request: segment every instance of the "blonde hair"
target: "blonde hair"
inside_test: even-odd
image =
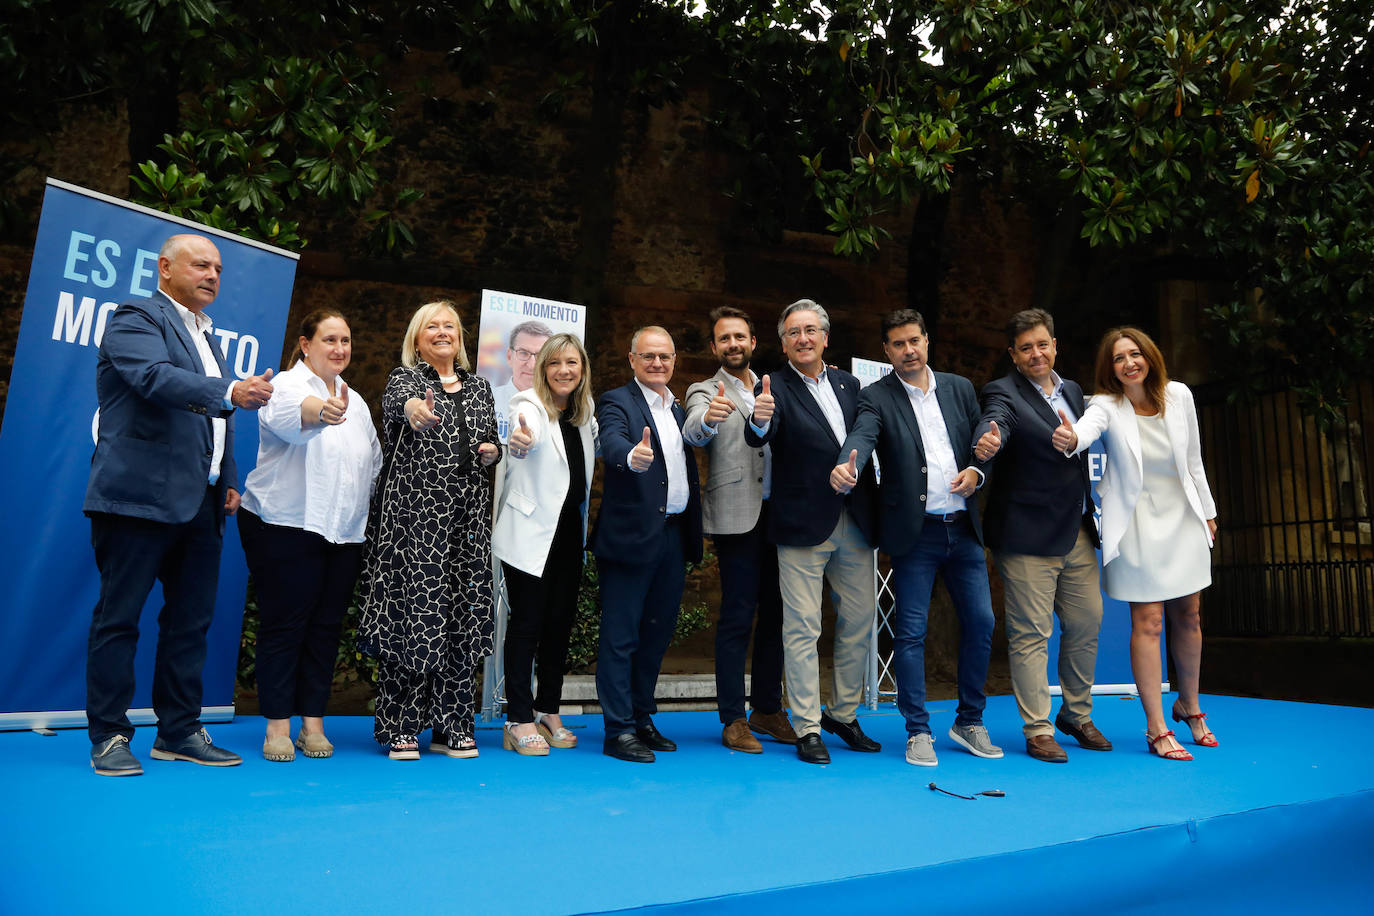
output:
[[[469,372],[471,368],[465,346],[465,336],[461,320],[454,304],[448,300],[438,300],[421,305],[411,318],[403,341],[401,353],[402,364],[409,368],[415,368],[423,360],[419,353],[417,342],[419,334],[429,322],[441,311],[447,311],[453,315],[458,333],[456,365]]]
[[[560,412],[553,401],[553,394],[547,379],[547,366],[552,359],[566,349],[573,348],[581,361],[582,366],[581,377],[576,388],[569,396],[570,422],[575,426],[581,426],[590,421],[593,413],[593,400],[591,389],[588,356],[580,340],[574,335],[567,333],[559,333],[548,338],[538,351],[533,377],[533,390],[544,407],[550,419],[557,420]]]

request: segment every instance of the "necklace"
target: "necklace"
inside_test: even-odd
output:
[[[458,376],[455,374],[450,376],[439,375],[439,379],[443,385],[455,384],[458,380]]]

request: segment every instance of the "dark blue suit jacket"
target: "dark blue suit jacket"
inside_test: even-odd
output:
[[[745,425],[745,440],[752,446],[771,445],[772,467],[768,540],[782,546],[813,546],[823,542],[833,533],[841,514],[847,507],[870,546],[875,543],[874,495],[876,486],[872,468],[866,469],[852,493],[842,496],[833,491],[829,479],[840,444],[816,401],[796,371],[789,366],[770,374],[770,388],[776,407],[766,434],[758,436],[749,423]],[[846,431],[853,428],[858,408],[860,385],[851,374],[830,366],[826,373],[842,410]],[[761,391],[761,384],[755,388],[756,397]]]
[[[857,450],[858,467],[865,468],[875,449],[883,466],[878,498],[878,548],[895,558],[914,549],[924,523],[928,478],[925,446],[909,397],[895,371],[866,388],[860,396],[856,421],[833,464],[847,462],[851,450]],[[978,418],[978,406],[973,386],[965,377],[936,371],[936,396],[958,468],[963,471],[971,462],[971,431]],[[969,520],[981,544],[984,535],[975,497],[966,499]]]
[[[1096,526],[1092,524],[1093,504],[1090,494],[1087,452],[1068,458],[1052,446],[1051,436],[1060,421],[1035,386],[1014,368],[1007,376],[989,383],[982,390],[982,415],[973,438],[974,443],[996,420],[1003,443],[999,453],[989,462],[976,464],[990,472],[989,494],[986,505],[985,526],[987,544],[997,551],[1036,556],[1063,557],[1073,549],[1079,531],[1085,524],[1094,543],[1099,544]],[[1065,379],[1062,393],[1078,419],[1085,409],[1080,385]]]
[[[647,403],[638,385],[633,381],[603,394],[597,405],[597,418],[604,471],[601,506],[591,540],[591,551],[600,559],[629,563],[653,550],[651,546],[663,533],[668,489],[667,472],[662,446]],[[702,556],[702,526],[698,471],[693,449],[684,442],[689,498],[683,517],[682,537],[685,561],[698,562]],[[640,442],[644,427],[650,428],[654,460],[645,472],[635,472],[627,465],[627,455]],[[674,402],[672,412],[680,428],[686,417],[681,406]]]
[[[123,302],[110,317],[100,345],[96,374],[100,426],[83,511],[108,513],[172,524],[190,522],[204,501],[213,450],[212,417],[227,419],[226,439],[218,483],[221,507],[225,489],[237,486],[233,447],[233,410],[223,408],[223,399],[231,378],[215,345],[211,346],[224,378],[207,377],[190,333],[170,300],[161,294]]]

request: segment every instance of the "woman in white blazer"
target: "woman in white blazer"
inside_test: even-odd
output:
[[[1173,760],[1192,760],[1165,725],[1159,686],[1162,681],[1159,643],[1164,613],[1169,616],[1171,650],[1179,683],[1171,718],[1188,723],[1196,745],[1218,746],[1198,705],[1201,640],[1199,592],[1210,583],[1210,549],[1216,533],[1216,510],[1201,459],[1199,430],[1191,391],[1182,383],[1169,381],[1161,352],[1149,335],[1135,327],[1109,330],[1099,348],[1095,376],[1097,392],[1076,424],[1065,420],[1053,433],[1053,443],[1067,454],[1079,454],[1102,436],[1108,458],[1097,492],[1101,501],[1104,589],[1111,597],[1130,603],[1132,617],[1131,660],[1133,673],[1146,718],[1148,746],[1159,756]]]
[[[493,533],[493,554],[500,560],[510,608],[504,645],[507,710],[503,747],[524,755],[547,756],[550,747],[575,748],[577,738],[563,726],[559,714],[565,662],[583,564],[589,492],[598,445],[586,350],[574,335],[557,333],[544,342],[536,358],[533,389],[514,394],[507,405],[510,460]],[[531,678],[537,658],[538,696],[532,695]]]

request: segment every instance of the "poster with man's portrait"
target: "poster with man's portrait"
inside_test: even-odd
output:
[[[508,435],[507,405],[512,395],[532,387],[538,351],[549,337],[559,333],[571,333],[585,344],[586,310],[584,306],[500,291],[482,290],[476,372],[492,385],[500,440],[506,442]]]

